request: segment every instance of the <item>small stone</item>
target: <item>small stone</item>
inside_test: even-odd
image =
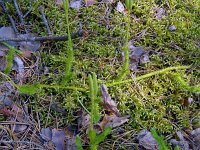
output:
[[[81,6],[82,0],[73,0],[71,1],[70,2],[70,7],[74,9],[79,10]]]
[[[177,28],[173,25],[170,25],[168,29],[171,31],[175,31],[176,29]]]
[[[117,4],[116,8],[115,8],[118,12],[123,13],[125,9],[125,8],[121,1],[120,0]]]

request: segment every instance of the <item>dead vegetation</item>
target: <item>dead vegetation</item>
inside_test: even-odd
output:
[[[187,150],[192,149],[199,150],[200,128],[199,110],[200,102],[199,70],[200,58],[199,43],[200,39],[199,24],[200,5],[196,1],[177,2],[173,0],[164,2],[158,1],[117,1],[71,0],[68,4],[68,0],[34,1],[0,0],[0,77],[0,149],[54,149],[58,150],[67,149],[73,150],[80,149],[162,149],[181,149]]]

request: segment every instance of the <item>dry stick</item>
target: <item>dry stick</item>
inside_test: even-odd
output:
[[[16,27],[14,19],[12,17],[8,12],[5,5],[4,1],[0,0],[0,4],[3,10],[3,11],[8,17],[12,25],[12,27],[14,31],[18,36],[19,34],[19,33]]]
[[[15,42],[28,41],[42,41],[40,42],[49,41],[66,41],[68,40],[68,36],[67,35],[65,36],[47,36],[39,37],[41,36],[31,37],[26,37],[10,38],[6,38],[0,39],[0,42],[15,41]],[[79,29],[79,31],[75,33],[72,33],[71,36],[72,38],[76,38],[77,37],[82,36],[84,31],[81,29]]]
[[[25,23],[22,12],[20,10],[19,5],[18,5],[16,0],[13,0],[16,11],[19,17],[21,23],[24,28],[25,32],[28,33],[27,29],[25,27]]]
[[[22,17],[24,18],[28,16],[32,10],[33,9],[31,3],[30,4],[29,10],[25,13],[26,14]]]
[[[47,20],[44,13],[44,7],[42,6],[40,6],[40,12],[42,16],[42,19],[47,29],[48,34],[49,36],[53,35],[51,31]]]
[[[18,140],[14,141],[2,140],[1,139],[0,143],[4,143],[15,144],[21,144],[32,145],[30,144],[37,146],[39,150],[40,147],[40,150],[42,149],[42,150],[45,148],[40,145],[34,142],[28,141],[18,141],[20,140],[16,141]],[[36,148],[35,147],[35,149],[36,149]]]

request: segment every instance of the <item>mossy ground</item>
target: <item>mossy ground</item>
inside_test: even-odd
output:
[[[159,1],[153,0],[147,1],[135,0],[131,15],[130,34],[135,46],[144,46],[144,50],[150,51],[150,63],[139,67],[139,72],[135,73],[130,73],[127,78],[141,75],[164,68],[172,66],[187,65],[192,66],[186,71],[179,71],[182,77],[191,85],[197,85],[200,81],[200,73],[199,69],[200,59],[200,22],[199,18],[200,12],[200,4],[198,0],[194,1],[190,0],[180,1],[175,0],[165,1]],[[163,133],[173,133],[178,129],[187,128],[191,128],[191,119],[199,116],[199,104],[196,103],[197,99],[194,94],[186,90],[173,80],[173,77],[168,74],[154,76],[143,80],[117,86],[110,87],[109,91],[113,99],[117,102],[119,110],[122,114],[131,116],[129,123],[124,126],[125,131],[135,130],[138,131],[145,128],[149,129],[153,127]],[[71,32],[77,32],[80,22],[87,33],[84,37],[73,39],[73,43],[75,58],[73,66],[73,75],[69,85],[86,88],[88,87],[87,75],[91,73],[95,72],[100,80],[105,83],[109,80],[115,79],[122,64],[120,57],[122,48],[125,42],[126,30],[126,23],[124,19],[124,15],[118,12],[109,4],[100,3],[89,7],[83,7],[78,11],[70,9],[69,17]],[[63,127],[69,124],[73,124],[73,122],[76,118],[75,113],[80,105],[77,98],[87,107],[90,102],[86,93],[71,90],[51,89],[44,89],[34,95],[29,97],[29,105],[34,112],[39,112],[42,126]],[[37,55],[41,55],[40,69],[49,68],[49,76],[41,74],[38,79],[33,75],[32,83],[38,82],[42,84],[58,85],[62,80],[66,58],[66,52],[68,48],[67,42],[45,42]],[[38,9],[41,4],[45,7],[45,13],[54,35],[65,35],[67,32],[63,7],[56,5],[54,0],[42,0],[40,1],[33,1],[33,13],[25,19],[30,25],[31,31],[41,36],[48,35],[45,27],[41,21],[41,17]],[[67,110],[67,117],[60,114],[49,110],[49,105],[52,101],[57,102]],[[157,20],[153,17],[155,8],[159,6],[165,9],[165,14],[161,20]],[[188,106],[182,105],[188,98],[192,96],[195,102]],[[0,18],[0,24],[5,25],[10,25],[4,16]],[[22,10],[27,10],[27,4],[24,2],[20,2]],[[177,29],[174,31],[169,31],[168,27],[173,24]],[[132,135],[127,134],[125,138],[129,139]]]

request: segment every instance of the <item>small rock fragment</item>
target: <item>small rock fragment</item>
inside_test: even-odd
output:
[[[116,8],[115,9],[119,12],[124,14],[125,12],[125,8],[121,1],[120,0],[117,4]]]
[[[82,0],[71,0],[70,3],[70,7],[74,9],[79,10],[81,6]]]
[[[175,31],[176,29],[177,28],[173,25],[170,25],[168,29],[171,31]]]
[[[162,19],[163,16],[165,12],[165,9],[160,7],[156,8],[156,10],[154,16],[155,19],[158,20]]]

